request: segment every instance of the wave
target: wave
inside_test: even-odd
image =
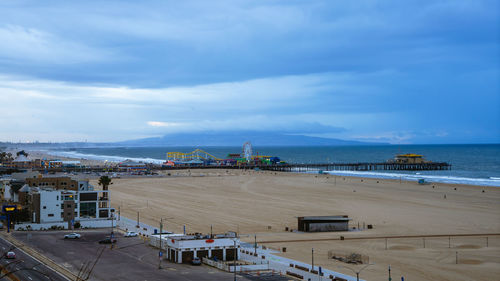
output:
[[[428,182],[434,182],[454,184],[479,185],[480,186],[496,186],[500,187],[500,178],[495,177],[483,178],[472,178],[449,176],[424,175],[420,174],[410,174],[388,173],[371,172],[353,171],[324,171],[322,172],[334,175],[349,176],[354,176],[371,178],[392,179],[400,179],[413,181],[417,181],[420,179],[424,179]]]
[[[160,164],[166,161],[161,159],[147,158],[139,158],[129,157],[117,156],[107,155],[85,154],[73,151],[47,151],[48,154],[55,156],[82,159],[96,160],[114,162],[121,162],[127,160],[132,160],[138,162],[149,163]]]

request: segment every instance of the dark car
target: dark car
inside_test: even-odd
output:
[[[108,237],[99,241],[99,244],[109,244],[116,243],[117,241],[116,239],[112,239]]]
[[[201,265],[201,259],[198,257],[194,257],[192,260],[192,265]]]

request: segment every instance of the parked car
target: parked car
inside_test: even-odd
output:
[[[109,244],[116,243],[117,241],[116,239],[112,239],[109,237],[107,237],[99,241],[99,244]]]
[[[10,251],[5,254],[5,255],[7,259],[14,259],[16,258],[16,254],[12,251]]]
[[[139,233],[130,231],[128,232],[123,236],[128,237],[135,237],[139,235],[137,234]]]
[[[194,257],[191,262],[193,266],[194,265],[201,265],[201,259],[198,257]]]
[[[71,234],[66,234],[64,237],[64,239],[78,239],[82,236],[80,234],[76,233],[69,233]]]

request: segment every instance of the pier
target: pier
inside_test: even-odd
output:
[[[307,164],[291,163],[267,165],[255,164],[233,165],[211,165],[162,167],[162,170],[191,169],[255,169],[285,172],[297,172],[318,171],[322,170],[329,171],[337,170],[338,171],[372,171],[383,170],[388,171],[392,170],[397,171],[418,171],[441,170],[451,170],[451,165],[445,162],[409,164],[393,163],[381,162],[383,163],[320,163],[312,164],[314,163]]]
[[[152,164],[147,164],[146,167],[148,171],[161,170],[205,169],[235,169],[252,170],[257,169],[261,170],[285,172],[298,172],[321,171],[420,171],[443,170],[451,170],[451,164],[444,162],[412,163],[397,163],[381,162],[379,163],[289,163],[267,164],[248,164],[226,165],[210,165],[204,164],[182,165],[171,166]],[[85,167],[81,166],[79,167],[63,167],[44,169],[33,169],[42,172],[48,172],[52,173],[57,172],[125,172],[125,169],[115,166],[101,166]]]

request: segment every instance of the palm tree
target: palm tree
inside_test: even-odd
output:
[[[101,176],[99,179],[98,184],[103,187],[103,190],[108,190],[108,186],[112,184],[112,179],[110,177],[106,176]]]
[[[114,183],[110,182],[113,180],[110,177],[106,176],[101,176],[99,179],[98,184],[103,187],[103,190],[108,190],[108,186]],[[106,192],[104,193],[103,194],[103,199],[107,199],[108,197],[108,193]]]

